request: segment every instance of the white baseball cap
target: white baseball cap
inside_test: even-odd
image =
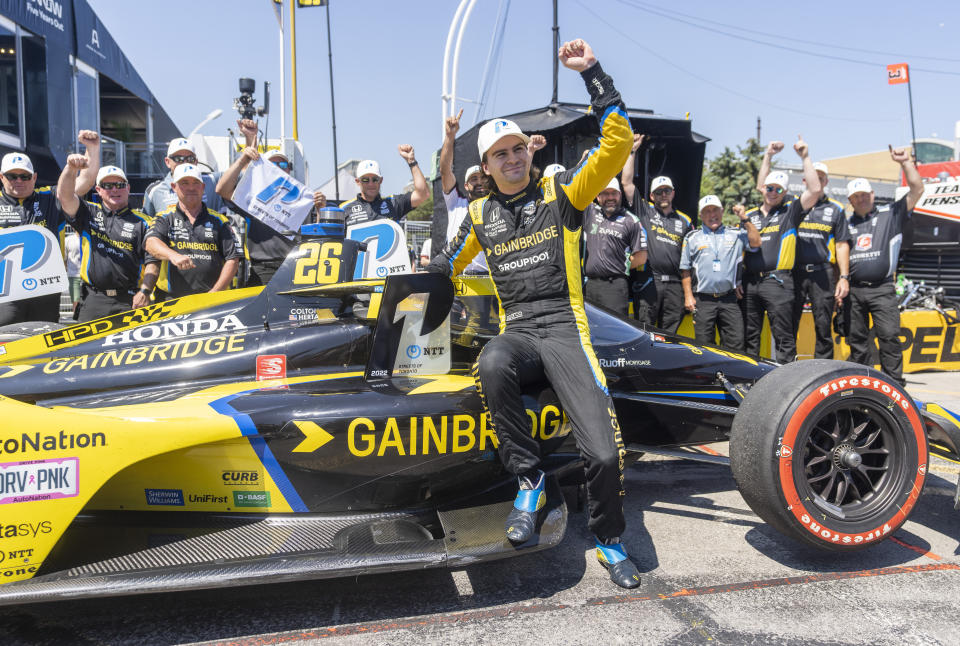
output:
[[[179,151],[189,151],[195,155],[197,154],[195,148],[188,139],[180,137],[170,141],[167,151],[167,158]]]
[[[850,181],[847,186],[847,191],[848,197],[856,193],[862,192],[869,193],[873,191],[871,184],[864,178],[857,178]]]
[[[280,157],[289,162],[290,160],[281,150],[277,149],[271,149],[264,151],[261,155],[263,159],[268,161],[275,157]]]
[[[172,183],[176,183],[185,177],[192,177],[202,182],[202,176],[199,167],[193,164],[184,163],[177,166],[173,173]]]
[[[895,188],[894,199],[896,202],[902,198],[910,192],[910,186],[899,186]]]
[[[504,119],[497,119],[486,122],[480,129],[478,135],[478,148],[481,159],[490,148],[502,138],[511,135],[519,137],[525,145],[530,142],[530,137],[523,133],[517,124],[512,121]]]
[[[0,174],[4,174],[12,170],[23,170],[32,174],[35,172],[30,158],[25,154],[17,152],[12,152],[3,156],[0,166]]]
[[[700,199],[698,206],[698,213],[700,213],[708,206],[715,206],[723,209],[723,205],[719,198],[715,195],[707,195]]]
[[[607,185],[603,190],[615,190],[619,192],[622,192],[618,181],[616,177],[613,177]]]
[[[767,176],[763,185],[777,185],[781,187],[785,190],[788,188],[788,183],[789,177],[787,173],[782,171],[772,171]]]
[[[373,174],[381,178],[380,169],[378,162],[373,160],[364,160],[359,163],[356,170],[355,177],[359,179],[365,175]]]
[[[818,162],[813,163],[813,168],[815,171],[822,172],[829,176],[828,167],[825,163]]]
[[[477,173],[481,173],[481,169],[479,165],[473,165],[467,169],[464,175],[464,182],[467,182],[471,176]]]
[[[660,188],[665,186],[673,189],[675,188],[670,178],[665,176],[659,176],[652,179],[650,191],[651,193]]]
[[[566,170],[565,166],[555,163],[556,164],[551,164],[546,167],[542,175],[546,178],[552,177],[558,173]]]
[[[96,184],[100,184],[106,177],[116,176],[122,178],[123,182],[128,180],[123,170],[116,166],[109,165],[101,168],[99,170],[96,177]]]

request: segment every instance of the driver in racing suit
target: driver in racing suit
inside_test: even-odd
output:
[[[524,385],[548,379],[571,423],[585,466],[589,504],[589,527],[596,536],[597,556],[617,585],[635,588],[640,582],[639,574],[619,540],[625,528],[622,495],[624,449],[614,407],[592,345],[584,306],[580,262],[580,245],[583,211],[624,165],[632,145],[632,131],[619,94],[598,63],[589,45],[579,39],[564,44],[557,53],[564,66],[582,73],[601,132],[599,144],[581,165],[536,182],[530,175],[531,157],[527,149],[528,138],[515,123],[501,118],[487,123],[479,130],[478,144],[483,171],[493,183],[491,194],[472,202],[459,234],[431,261],[428,270],[456,276],[480,250],[484,251],[500,307],[500,334],[485,346],[473,368],[478,390],[498,438],[500,456],[507,470],[518,476],[521,488],[505,525],[508,539],[522,544],[533,536],[538,512],[545,504],[544,473],[538,469],[541,449],[531,433],[521,394]]]

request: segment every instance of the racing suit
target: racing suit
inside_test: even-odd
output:
[[[508,471],[517,475],[532,475],[540,462],[540,446],[532,436],[521,394],[524,385],[548,379],[566,413],[585,463],[591,531],[600,539],[619,538],[625,527],[622,504],[624,448],[612,400],[592,346],[583,302],[580,251],[583,211],[622,167],[631,150],[632,132],[620,98],[609,76],[597,64],[582,73],[602,132],[599,145],[580,166],[530,184],[516,196],[495,192],[470,204],[469,213],[456,237],[430,262],[429,270],[455,276],[482,250],[485,254],[500,308],[500,335],[486,344],[473,368],[477,388],[498,438],[500,457]]]

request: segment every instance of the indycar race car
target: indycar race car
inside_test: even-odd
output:
[[[186,297],[6,342],[0,353],[0,604],[272,582],[468,564],[551,547],[563,538],[568,516],[562,485],[577,484],[583,468],[566,419],[548,383],[531,384],[524,393],[531,434],[543,444],[548,498],[533,539],[519,546],[506,541],[502,525],[516,494],[516,479],[505,472],[496,454],[497,441],[469,371],[481,347],[500,330],[500,309],[490,278],[379,272],[384,277],[364,278],[366,268],[384,245],[376,236],[358,241],[323,223],[304,233],[268,286]],[[898,384],[876,370],[847,362],[812,360],[782,366],[645,327],[587,305],[593,345],[615,403],[628,461],[645,452],[714,461],[726,459],[690,450],[698,445],[729,440],[730,462],[740,493],[762,519],[790,538],[828,550],[856,550],[884,540],[906,520],[923,488],[930,453],[960,462],[960,416],[934,404],[915,402]]]

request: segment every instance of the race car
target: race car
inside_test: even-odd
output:
[[[582,464],[564,413],[548,383],[532,384],[523,392],[532,435],[544,445],[547,499],[533,539],[519,546],[506,541],[502,528],[517,487],[496,456],[497,441],[469,371],[479,351],[500,329],[500,309],[490,278],[378,272],[382,277],[363,277],[382,244],[346,237],[333,225],[308,227],[268,286],[172,299],[97,320],[11,340],[0,347],[0,604],[228,586],[468,564],[549,548],[562,540],[568,518],[563,486],[582,482]],[[833,551],[857,550],[880,542],[904,523],[922,492],[930,453],[960,462],[960,416],[934,404],[920,404],[880,371],[850,363],[814,359],[783,366],[649,328],[587,305],[593,345],[615,403],[628,462],[645,452],[720,462],[690,447],[729,440],[730,465],[742,496],[762,519],[792,539]]]

